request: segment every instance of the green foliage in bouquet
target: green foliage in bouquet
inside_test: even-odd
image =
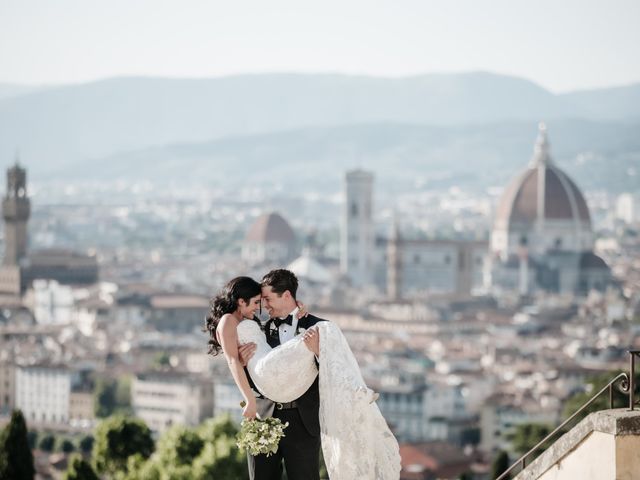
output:
[[[281,438],[285,436],[284,430],[288,425],[288,423],[283,424],[280,419],[271,417],[263,420],[256,419],[252,420],[246,419],[242,421],[240,430],[237,436],[237,444],[240,449],[247,450],[251,455],[266,454],[268,457],[276,452]]]

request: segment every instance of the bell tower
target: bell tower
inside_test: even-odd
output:
[[[402,265],[401,251],[402,249],[398,223],[396,218],[394,217],[391,234],[387,246],[387,295],[390,300],[397,301],[401,299]]]
[[[341,233],[341,250],[340,259],[342,272],[350,278],[354,286],[364,286],[372,283],[374,245],[373,209],[373,173],[358,169],[347,172],[345,176],[345,202],[343,206]]]
[[[5,223],[5,246],[4,265],[9,266],[18,266],[27,253],[27,224],[30,214],[30,201],[27,196],[26,181],[26,170],[20,166],[17,159],[16,164],[7,170],[7,184],[6,193],[2,203],[2,210]]]

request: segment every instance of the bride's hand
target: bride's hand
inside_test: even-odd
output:
[[[314,353],[316,357],[320,357],[319,346],[319,339],[320,335],[316,326],[307,330],[303,335],[303,340],[307,348]]]
[[[304,303],[299,301],[297,301],[298,311],[298,318],[303,318],[307,316],[309,312],[308,312]]]
[[[242,415],[246,418],[249,419],[255,419],[257,414],[257,405],[255,399],[256,398],[254,398],[245,403]]]

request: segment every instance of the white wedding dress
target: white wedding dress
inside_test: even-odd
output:
[[[319,381],[321,442],[326,466],[331,480],[399,480],[401,466],[398,443],[387,425],[376,404],[372,402],[372,391],[366,387],[356,360],[344,336],[338,327],[330,322],[323,321],[316,324],[320,334]],[[307,349],[301,335],[275,348],[270,348],[257,322],[244,320],[237,327],[239,343],[255,342],[257,346],[256,352],[246,366],[257,389],[266,397],[277,402],[290,402],[300,397],[312,385],[318,373],[313,353]]]

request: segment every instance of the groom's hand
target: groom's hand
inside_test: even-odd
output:
[[[256,349],[256,344],[252,342],[239,346],[238,351],[239,356],[242,366],[246,366],[248,362],[252,357],[255,353]]]

